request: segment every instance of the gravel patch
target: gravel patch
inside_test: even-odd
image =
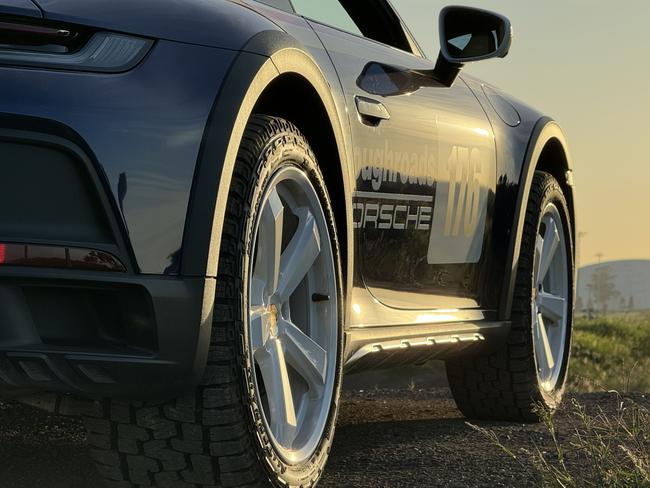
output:
[[[457,410],[448,390],[444,388],[421,390],[360,390],[344,392],[336,436],[326,473],[319,487],[325,488],[358,487],[514,487],[539,486],[540,482],[525,453],[534,444],[544,449],[551,447],[550,439],[544,427],[539,425],[482,422],[477,425],[495,432],[504,443],[520,456],[520,460],[512,460],[481,434],[468,426]],[[3,401],[0,405],[0,486],[15,488],[97,488],[102,486],[86,451],[84,430],[79,419],[50,415],[31,407]],[[597,406],[614,414],[618,400],[615,394],[598,393],[571,395],[591,410]],[[574,421],[564,407],[556,417],[557,429],[569,431]],[[639,395],[634,400],[650,406],[650,397]],[[587,469],[578,458],[576,467]]]

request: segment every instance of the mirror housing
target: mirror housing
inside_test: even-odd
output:
[[[511,23],[506,17],[496,13],[476,8],[457,6],[444,7],[440,14],[439,24],[440,40],[440,54],[434,71],[436,79],[446,86],[452,86],[465,63],[494,58],[506,58],[511,46],[513,36]]]
[[[499,14],[476,8],[451,6],[444,8],[441,12],[439,22],[441,53],[449,62],[462,63],[478,61],[493,58],[503,58],[507,56],[512,43],[512,27],[510,21],[505,17]]]
[[[364,68],[356,83],[359,88],[368,94],[386,97],[405,95],[413,93],[417,91],[424,86],[440,86],[430,75],[398,66],[389,65],[377,62],[370,62]]]

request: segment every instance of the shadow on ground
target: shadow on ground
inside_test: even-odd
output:
[[[512,487],[539,486],[539,481],[530,463],[511,459],[482,435],[467,425],[456,409],[447,388],[423,389],[345,391],[335,441],[326,473],[319,487],[333,488],[350,487]],[[97,488],[101,486],[85,448],[85,437],[80,422],[75,419],[52,416],[29,407],[8,402],[0,404],[0,488]],[[481,423],[480,425],[493,431],[518,454],[523,453],[533,445],[550,448],[550,439],[542,426],[501,423]],[[579,401],[587,406],[616,407],[616,396],[604,394],[575,395]],[[571,426],[561,411],[557,418],[559,427]]]

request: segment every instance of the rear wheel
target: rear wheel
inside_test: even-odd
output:
[[[313,153],[298,129],[282,119],[254,115],[247,127],[237,161],[230,191],[221,247],[211,347],[205,377],[195,393],[169,402],[152,404],[106,401],[97,417],[86,419],[93,456],[108,487],[192,487],[313,486],[321,475],[331,445],[339,397],[342,365],[341,278],[337,241],[331,205]]]
[[[574,282],[573,246],[569,213],[565,197],[558,182],[548,173],[537,172],[534,177],[528,203],[513,301],[512,326],[506,345],[493,354],[447,361],[447,373],[451,389],[459,409],[466,417],[490,420],[539,421],[538,407],[553,411],[561,401],[567,376],[572,331]]]

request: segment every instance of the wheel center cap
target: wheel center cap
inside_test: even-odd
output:
[[[270,333],[273,337],[277,337],[278,333],[278,329],[279,311],[275,305],[271,305],[269,308],[269,321]]]

